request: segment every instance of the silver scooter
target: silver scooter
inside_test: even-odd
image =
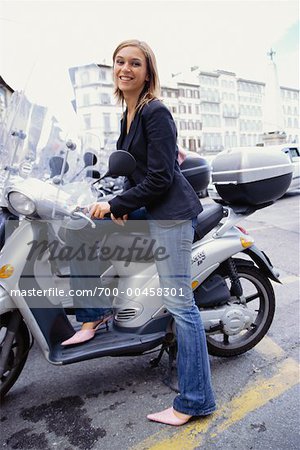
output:
[[[0,356],[1,398],[9,391],[20,375],[34,339],[48,362],[55,365],[67,364],[107,356],[141,355],[156,348],[160,352],[152,364],[157,364],[165,351],[170,355],[170,369],[176,354],[176,329],[172,319],[164,305],[153,254],[149,251],[151,240],[146,233],[110,236],[105,243],[112,251],[109,268],[103,273],[99,273],[99,283],[102,289],[108,289],[112,301],[113,319],[105,328],[99,330],[91,341],[76,346],[64,347],[60,343],[74,334],[69,314],[73,305],[71,296],[60,297],[60,292],[70,292],[70,275],[66,264],[53,264],[51,257],[51,248],[47,245],[40,247],[38,252],[32,253],[32,244],[38,242],[48,242],[49,229],[63,247],[64,243],[63,230],[70,228],[93,227],[94,223],[85,211],[84,206],[96,199],[90,182],[76,181],[78,170],[78,160],[73,156],[83,151],[74,142],[59,140],[59,144],[65,153],[60,175],[52,178],[41,179],[32,169],[29,174],[12,180],[10,174],[14,173],[16,162],[24,164],[19,152],[28,152],[26,129],[16,132],[12,124],[6,134],[6,148],[10,148],[8,164],[1,168],[7,172],[3,189],[8,210],[20,219],[18,226],[6,239],[0,253],[0,325],[1,352]],[[196,303],[200,310],[207,335],[207,341],[210,354],[223,357],[242,354],[255,346],[267,332],[272,322],[275,308],[274,292],[270,280],[280,282],[277,274],[267,256],[254,245],[254,239],[237,224],[259,208],[267,206],[274,200],[256,206],[221,204],[208,205],[198,216],[191,258],[192,285]],[[134,171],[135,161],[128,152],[116,151],[110,158],[108,176],[128,176]],[[121,246],[127,255],[138,243],[139,247],[134,256],[132,251],[129,260],[115,257],[114,249]],[[192,182],[196,172],[188,168],[186,176]],[[64,172],[67,162],[71,170]]]

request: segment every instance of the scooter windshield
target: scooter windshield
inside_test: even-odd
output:
[[[72,76],[72,70],[60,69],[56,68],[54,85],[44,86],[34,72],[24,91],[13,93],[4,121],[1,125],[0,134],[0,185],[2,196],[2,206],[8,201],[7,190],[11,191],[13,185],[22,193],[34,193],[34,200],[38,216],[43,219],[60,219],[69,214],[72,208],[83,207],[96,200],[96,193],[92,186],[95,178],[100,178],[100,141],[97,135],[86,131],[86,123],[83,116],[77,113],[78,99],[76,95],[77,82]],[[99,70],[97,65],[92,65],[94,70]]]

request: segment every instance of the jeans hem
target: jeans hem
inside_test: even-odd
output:
[[[201,410],[201,411],[190,408],[179,407],[179,408],[174,404],[176,403],[174,400],[173,408],[177,411],[183,414],[185,414],[193,416],[206,416],[212,414],[217,409],[216,405],[205,410]]]
[[[76,309],[76,318],[77,322],[83,322],[81,323],[91,322],[95,322],[99,320],[101,320],[107,316],[112,314],[114,309],[110,308],[88,308],[91,310],[88,314],[84,308],[78,308],[80,309]]]

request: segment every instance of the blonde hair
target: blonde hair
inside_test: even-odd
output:
[[[149,103],[151,100],[156,99],[160,96],[160,85],[155,55],[152,50],[146,42],[140,41],[135,39],[123,41],[118,45],[113,54],[113,64],[115,64],[115,60],[117,55],[120,50],[124,48],[129,46],[136,47],[142,51],[144,55],[146,60],[148,81],[146,81],[143,89],[138,100],[136,107],[136,111],[139,111],[144,105]],[[124,105],[124,96],[122,91],[118,87],[114,79],[115,87],[114,94],[118,102]]]

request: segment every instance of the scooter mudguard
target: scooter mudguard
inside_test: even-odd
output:
[[[281,282],[278,277],[279,277],[279,273],[275,270],[271,262],[265,253],[257,248],[254,244],[252,246],[245,250],[244,253],[248,254],[251,258],[256,264],[265,274],[267,277],[276,282],[281,284]]]

